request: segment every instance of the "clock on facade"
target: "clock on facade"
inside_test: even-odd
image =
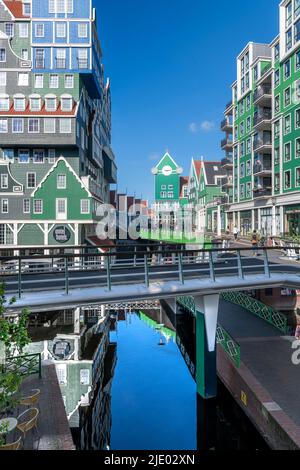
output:
[[[170,176],[173,172],[173,170],[171,166],[167,165],[163,167],[162,170],[162,174],[165,176]]]

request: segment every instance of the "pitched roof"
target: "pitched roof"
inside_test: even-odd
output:
[[[1,111],[0,114],[2,116],[11,116],[9,115],[18,116],[46,116],[44,117],[50,116],[48,117],[55,116],[75,116],[77,107],[77,104],[75,103],[72,110],[70,111],[62,111],[60,102],[59,104],[56,110],[57,111],[46,111],[45,104],[42,106],[40,111],[31,111],[30,108],[29,103],[28,103],[24,111],[17,111],[14,109],[14,105],[12,104],[9,110],[10,111]]]
[[[23,12],[23,2],[19,0],[3,0],[3,2],[8,9],[15,18],[28,18],[28,20],[30,19],[29,16],[24,15]]]
[[[200,161],[194,161],[194,165],[196,173],[198,179],[199,181],[202,165],[202,163],[204,162]]]
[[[210,162],[203,162],[203,164],[206,176],[206,184],[211,185],[216,185],[216,179],[214,178],[219,177],[226,176],[226,171],[222,167],[220,162],[214,162],[208,161]]]

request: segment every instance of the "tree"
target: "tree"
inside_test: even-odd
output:
[[[30,313],[28,309],[23,309],[17,319],[10,320],[6,314],[7,309],[6,306],[7,300],[5,294],[5,289],[4,284],[0,284],[0,340],[1,348],[4,354],[3,360],[1,365],[0,384],[0,412],[12,407],[17,402],[13,395],[18,389],[22,381],[22,376],[20,370],[20,362],[18,358],[10,363],[7,359],[22,354],[25,346],[29,344],[30,340],[27,329],[29,315]],[[11,298],[8,304],[10,306],[16,302],[16,298]]]

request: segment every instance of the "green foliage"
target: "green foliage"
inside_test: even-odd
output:
[[[28,335],[27,328],[29,313],[28,309],[24,309],[19,316],[17,320],[11,320],[5,317],[6,309],[6,304],[5,289],[3,283],[0,286],[0,342],[4,345],[5,355],[6,358],[21,354],[26,346],[30,343],[30,339]],[[20,371],[18,369],[18,362],[16,361],[15,365],[7,371],[5,364],[3,364],[0,376],[0,411],[5,412],[6,409],[10,408],[16,404],[16,398],[13,396],[20,386],[22,379]],[[11,305],[17,300],[13,298],[9,301],[9,305]]]
[[[4,422],[0,424],[0,446],[2,446],[6,443],[5,436],[7,433],[9,428],[9,424],[8,422]]]

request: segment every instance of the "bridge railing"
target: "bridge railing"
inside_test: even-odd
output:
[[[24,292],[35,290],[51,290],[55,289],[64,290],[67,295],[70,289],[86,287],[103,287],[111,290],[113,286],[117,286],[135,283],[142,283],[148,287],[152,282],[165,281],[177,281],[183,284],[188,280],[195,279],[209,280],[214,282],[218,279],[230,276],[244,279],[250,275],[261,275],[270,278],[273,273],[285,272],[284,266],[270,258],[270,252],[278,251],[277,247],[258,248],[254,251],[249,248],[218,248],[186,250],[169,247],[164,251],[159,247],[141,251],[131,250],[118,253],[114,252],[98,253],[83,253],[55,255],[42,255],[37,258],[30,256],[4,257],[0,255],[1,279],[6,285],[6,293],[11,294],[17,294],[20,298]]]

